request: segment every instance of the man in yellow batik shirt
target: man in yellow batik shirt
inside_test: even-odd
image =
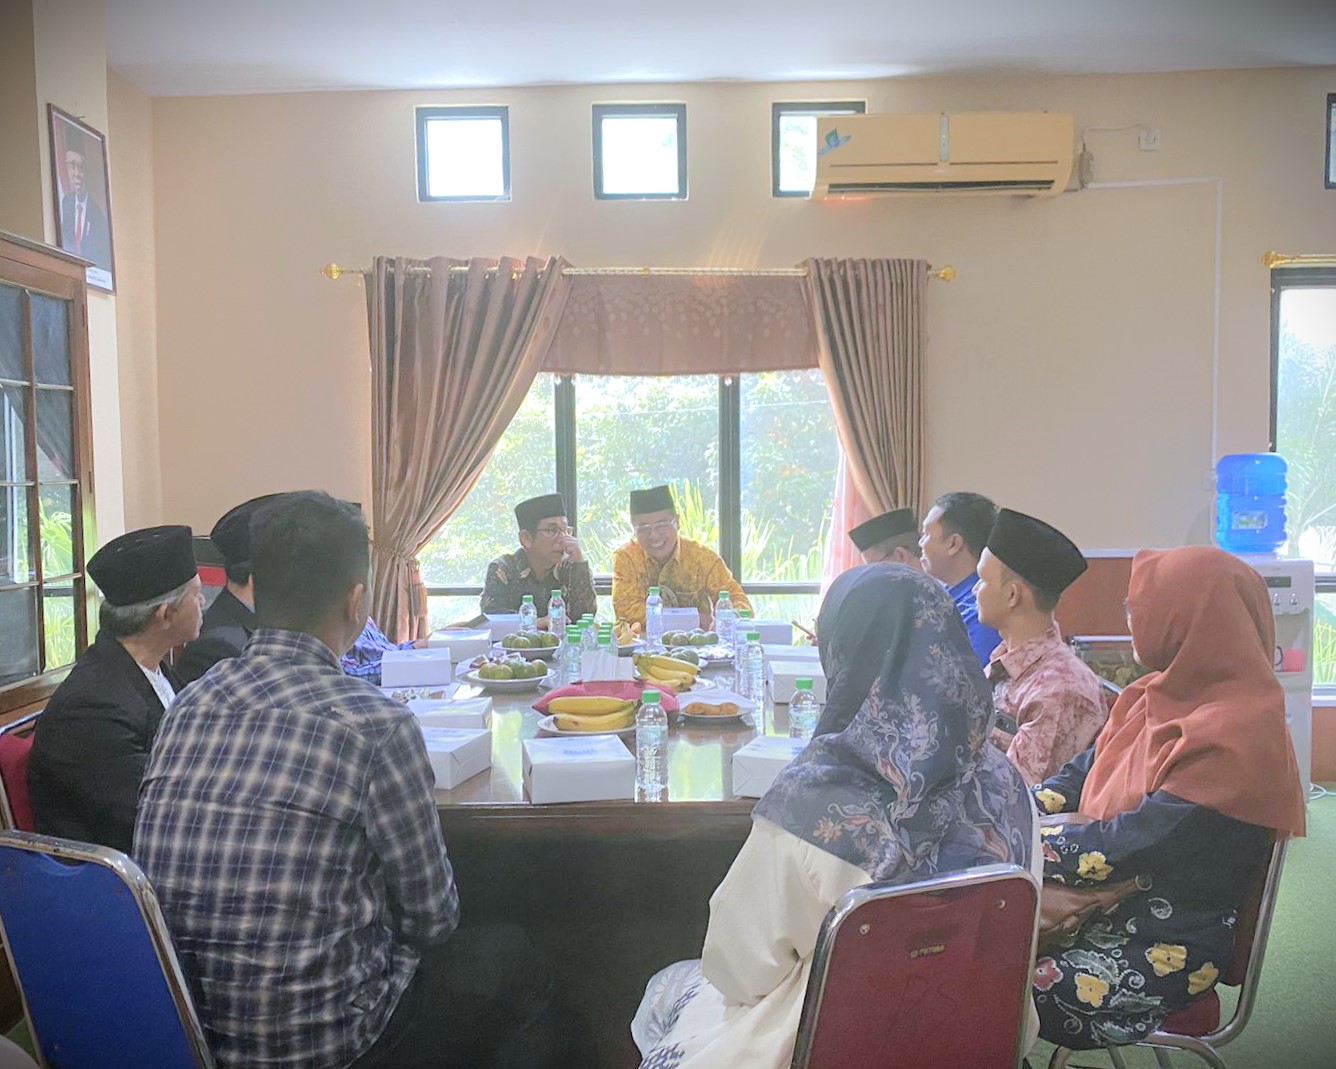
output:
[[[665,607],[698,608],[702,628],[709,629],[713,622],[713,609],[720,591],[728,590],[734,609],[752,609],[741,587],[719,555],[710,548],[679,536],[677,515],[669,487],[665,485],[631,492],[629,510],[634,538],[614,552],[612,595],[613,608],[617,620],[644,626],[646,600],[650,586],[658,586]]]

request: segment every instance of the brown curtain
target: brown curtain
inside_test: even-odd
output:
[[[813,259],[807,261],[807,296],[817,331],[818,361],[829,390],[837,426],[853,479],[866,507],[873,515],[899,507],[921,508],[923,486],[922,366],[925,343],[923,300],[928,278],[928,264],[923,260]]]
[[[415,555],[468,494],[545,361],[569,289],[562,259],[454,260],[442,257],[426,261],[377,257],[366,290],[373,376],[373,543],[372,614],[396,642],[426,634],[426,603]]]
[[[581,275],[572,278],[569,296],[544,369],[564,373],[610,375],[672,375],[717,374],[810,368],[815,366],[816,340],[804,292],[805,280],[797,276],[714,274],[706,271],[688,274],[627,274]]]

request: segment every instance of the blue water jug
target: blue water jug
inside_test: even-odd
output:
[[[1216,464],[1217,486],[1217,516],[1215,540],[1223,550],[1243,554],[1262,554],[1275,552],[1287,539],[1285,505],[1287,486],[1287,463],[1280,455],[1272,453],[1224,455]]]

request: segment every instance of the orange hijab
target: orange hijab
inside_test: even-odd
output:
[[[1138,659],[1153,671],[1122,691],[1097,742],[1096,755],[1082,791],[1080,811],[1098,821],[1136,808],[1145,795],[1161,789],[1246,823],[1273,828],[1284,837],[1305,833],[1305,800],[1285,720],[1284,695],[1273,668],[1274,622],[1265,585],[1255,570],[1223,551],[1205,546],[1165,551],[1141,551],[1134,558],[1127,605]]]

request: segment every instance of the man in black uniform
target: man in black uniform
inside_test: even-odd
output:
[[[191,529],[184,526],[162,526],[131,532],[112,540],[87,562],[87,572],[104,594],[98,635],[56,691],[36,724],[29,768],[29,787],[38,832],[130,851],[139,786],[164,709],[174,699],[177,681],[161,662],[171,649],[198,636],[204,602],[193,553]]]
[[[183,686],[198,679],[219,661],[239,655],[255,629],[254,590],[250,561],[251,534],[254,519],[259,512],[282,495],[271,494],[255,498],[233,508],[217,522],[210,534],[210,539],[224,559],[227,583],[204,615],[200,637],[188,646],[175,667]]]

